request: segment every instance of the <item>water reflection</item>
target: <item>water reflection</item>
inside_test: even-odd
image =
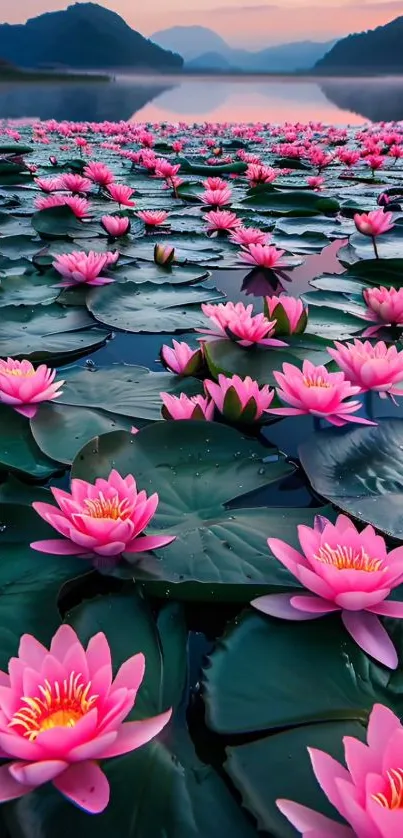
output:
[[[403,78],[355,79],[299,79],[272,77],[235,77],[230,79],[221,77],[128,77],[119,77],[111,83],[0,83],[0,118],[32,118],[101,121],[105,120],[184,121],[190,123],[197,121],[259,121],[280,123],[285,120],[306,122],[312,119],[338,124],[360,124],[364,120],[403,120]]]

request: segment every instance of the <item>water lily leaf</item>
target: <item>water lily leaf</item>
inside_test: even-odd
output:
[[[194,162],[184,158],[177,158],[181,166],[181,172],[185,173],[202,175],[206,177],[211,176],[219,176],[227,174],[241,174],[245,172],[247,168],[247,164],[240,161],[226,164],[209,165],[202,162]]]
[[[185,287],[166,284],[157,286],[152,283],[145,283],[139,286],[133,282],[129,281],[120,285],[92,289],[87,296],[87,306],[97,320],[109,326],[131,332],[169,332],[184,331],[203,326],[207,322],[200,309],[200,302],[215,302],[223,299],[223,294],[215,288],[204,284]]]
[[[295,191],[279,192],[269,190],[265,191],[261,191],[242,200],[242,206],[246,206],[263,213],[277,214],[284,216],[310,216],[319,215],[323,213],[336,213],[339,209],[339,204],[337,200],[330,198],[325,198],[312,192],[302,191]]]
[[[0,405],[0,468],[6,469],[38,479],[46,479],[60,470],[62,466],[42,453],[32,437],[28,419],[17,413],[10,406]]]
[[[139,264],[129,264],[120,266],[114,271],[113,276],[117,281],[129,281],[137,283],[135,284],[151,283],[158,285],[169,283],[173,285],[180,285],[191,284],[207,278],[211,275],[204,268],[189,265],[175,266],[171,268],[165,268],[155,264]]]
[[[34,240],[33,235],[20,234],[18,235],[8,235],[0,238],[0,255],[8,257],[11,260],[19,260],[23,256],[29,258],[33,256],[37,252],[40,247],[39,240]]]
[[[403,538],[403,427],[400,419],[387,419],[372,427],[360,427],[341,429],[338,434],[332,429],[324,429],[303,443],[300,449],[301,462],[315,491],[358,519],[372,524],[380,530],[399,539]]]
[[[90,238],[100,233],[100,228],[96,225],[89,222],[79,220],[68,206],[58,206],[52,208],[41,210],[34,213],[31,220],[32,227],[42,238],[71,238],[75,239],[82,238]]]
[[[403,243],[403,224],[397,221],[394,228],[383,234],[377,240],[377,247],[380,257],[384,260],[401,258]],[[349,243],[351,249],[352,248],[357,259],[369,259],[373,258],[374,250],[371,238],[363,235],[357,232],[351,236]]]
[[[9,306],[34,305],[51,303],[55,301],[60,293],[60,289],[53,287],[53,283],[40,274],[20,274],[15,275],[11,274],[0,279],[0,307]]]
[[[321,721],[354,720],[365,724],[374,703],[379,702],[390,706],[400,713],[403,706],[403,697],[401,691],[401,671],[392,673],[366,655],[348,635],[338,615],[310,621],[295,623],[266,616],[251,610],[232,623],[226,633],[218,642],[204,671],[204,697],[208,726],[220,734],[231,735],[270,730]],[[315,680],[315,675],[318,671],[322,676]]]
[[[138,420],[156,421],[161,418],[161,403],[160,392],[164,391],[178,396],[182,391],[189,396],[202,393],[202,386],[199,381],[190,377],[184,378],[164,372],[156,373],[144,367],[123,364],[107,366],[94,370],[87,367],[74,366],[63,369],[64,386],[62,395],[57,403],[105,411],[110,414],[116,414]]]
[[[152,522],[152,530],[173,532],[177,539],[168,547],[158,551],[157,559],[147,555],[138,558],[130,565],[132,573],[138,580],[175,585],[175,596],[180,596],[180,582],[196,582],[192,589],[195,598],[228,597],[227,585],[231,586],[231,597],[237,585],[236,598],[244,600],[251,596],[251,592],[266,587],[289,584],[288,574],[274,562],[270,562],[266,542],[271,509],[243,509],[239,500],[236,508],[227,509],[227,503],[250,492],[269,485],[292,472],[293,468],[275,448],[267,449],[257,442],[246,439],[234,430],[215,423],[177,421],[156,423],[143,429],[135,435],[119,432],[104,435],[81,450],[73,463],[72,476],[92,481],[95,475],[109,474],[112,465],[122,472],[135,474],[137,482],[149,492],[158,491],[160,505]],[[287,526],[288,512],[277,509],[273,518],[273,527]]]
[[[54,364],[67,356],[78,357],[90,349],[93,349],[105,342],[109,334],[107,330],[92,327],[94,322],[83,308],[63,308],[54,302],[54,304],[29,307],[24,305],[16,306],[4,306],[1,310],[2,325],[0,336],[0,357],[26,358],[34,362],[52,361]]]

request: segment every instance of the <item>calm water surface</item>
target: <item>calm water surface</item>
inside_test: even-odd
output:
[[[113,82],[69,83],[0,83],[0,118],[28,118],[102,121],[109,120],[170,121],[174,122],[217,121],[271,122],[320,120],[326,123],[358,125],[366,121],[382,121],[403,120],[403,77],[368,79],[295,79],[265,76],[224,78],[220,77],[118,77]]]

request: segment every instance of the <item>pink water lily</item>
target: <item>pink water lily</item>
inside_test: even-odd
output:
[[[245,227],[241,225],[232,232],[229,238],[232,243],[247,247],[252,244],[267,245],[271,238],[271,234],[264,232],[257,228],[249,227]]]
[[[154,262],[164,267],[169,267],[173,262],[175,258],[175,251],[174,247],[167,245],[157,243],[154,248]]]
[[[136,654],[123,663],[113,678],[110,647],[104,633],[99,633],[91,638],[86,650],[70,625],[62,625],[54,635],[49,650],[29,634],[22,635],[17,658],[10,658],[8,674],[0,670],[0,738],[1,758],[9,761],[0,767],[0,802],[18,799],[50,781],[71,802],[88,813],[97,814],[107,807],[110,794],[109,783],[99,764],[100,760],[122,755],[141,747],[155,737],[168,723],[172,710],[140,721],[123,722],[133,707],[144,676],[145,659],[143,654]]]
[[[227,186],[217,189],[207,189],[200,197],[201,201],[205,204],[214,207],[220,207],[231,204],[232,198],[232,190]]]
[[[162,413],[163,418],[170,420],[201,420],[212,421],[214,413],[214,403],[201,395],[197,395],[189,397],[182,392],[178,397],[161,391],[160,396],[163,402]]]
[[[55,269],[63,278],[63,282],[59,283],[60,287],[70,287],[79,284],[87,284],[93,286],[109,284],[114,281],[112,278],[101,276],[101,272],[116,261],[119,256],[117,252],[96,253],[93,251],[86,253],[82,251],[74,251],[70,253],[58,255],[52,264]]]
[[[169,213],[163,210],[146,210],[137,212],[137,216],[146,224],[144,225],[152,227],[160,226],[166,223],[169,216]]]
[[[266,316],[271,319],[276,320],[275,335],[285,335],[300,334],[304,332],[307,325],[308,311],[300,298],[296,298],[286,294],[282,294],[278,296],[265,297],[264,304],[264,308]]]
[[[130,230],[130,219],[124,216],[104,215],[101,219],[102,226],[111,238],[116,238],[122,236],[127,235]]]
[[[385,212],[382,208],[365,213],[361,214],[356,213],[354,216],[354,220],[357,230],[364,235],[372,238],[373,245],[376,258],[380,258],[379,257],[376,241],[377,237],[389,231],[394,227],[393,216],[393,212]]]
[[[269,407],[275,395],[275,391],[266,385],[261,386],[249,376],[242,378],[236,375],[229,377],[219,373],[218,383],[205,379],[204,386],[206,394],[211,398],[219,412],[229,421],[245,423],[252,423],[259,420]]]
[[[239,254],[241,261],[253,266],[271,269],[282,267],[284,267],[286,263],[282,259],[285,251],[277,249],[274,245],[250,244],[248,246],[244,246]]]
[[[60,176],[60,180],[61,188],[76,194],[82,193],[86,193],[90,191],[93,185],[91,180],[80,175],[71,173],[67,173]]]
[[[65,380],[55,381],[56,371],[49,368],[43,364],[35,369],[30,361],[26,360],[19,361],[9,358],[5,360],[0,358],[0,403],[10,405],[15,411],[28,418],[33,418],[36,414],[40,403],[58,398],[62,393],[61,388]]]
[[[270,409],[270,413],[281,416],[311,415],[325,419],[333,425],[342,426],[348,422],[352,422],[364,424],[377,424],[363,418],[351,415],[360,409],[361,405],[360,401],[349,401],[350,397],[358,394],[362,389],[358,386],[353,386],[345,377],[344,372],[329,373],[325,366],[314,366],[310,361],[304,360],[302,370],[289,363],[283,363],[283,372],[275,371],[274,376],[278,384],[277,393],[280,399],[290,406]]]
[[[366,319],[374,321],[378,324],[366,330],[364,334],[369,337],[375,334],[380,329],[382,325],[403,326],[403,288],[388,288],[381,286],[382,287],[365,288],[363,291],[363,297],[367,307],[365,314]]]
[[[99,478],[92,484],[80,479],[71,479],[71,493],[54,487],[50,489],[58,507],[42,502],[32,503],[34,510],[64,538],[33,542],[30,547],[41,552],[59,555],[76,555],[84,558],[101,557],[116,560],[125,552],[134,553],[156,549],[172,542],[176,536],[142,535],[155,514],[159,500],[157,493],[148,497],[144,490],[138,492],[134,476],[129,474],[124,478],[116,470],[112,470],[107,480]]]
[[[130,199],[134,193],[134,189],[128,186],[111,182],[106,187],[108,193],[111,198],[121,206],[133,207],[136,203]]]
[[[352,384],[359,386],[362,392],[373,390],[377,391],[381,398],[397,395],[403,395],[403,389],[394,385],[403,382],[403,351],[398,351],[397,347],[393,345],[388,347],[384,342],[380,341],[373,345],[368,341],[362,342],[356,338],[352,344],[348,342],[345,344],[335,341],[335,348],[328,348],[328,352]]]
[[[34,179],[36,183],[43,192],[48,193],[52,193],[62,189],[61,181],[60,177],[56,176],[57,177],[52,177],[44,178],[38,177]]]
[[[226,210],[213,210],[202,217],[207,223],[207,228],[209,232],[222,232],[231,231],[236,228],[241,224],[241,220],[233,212]]]
[[[90,203],[87,199],[78,197],[77,195],[61,195],[51,194],[53,195],[39,196],[34,200],[35,209],[41,210],[52,209],[56,207],[66,206],[70,208],[74,215],[79,219],[85,218],[89,215],[90,207]]]
[[[289,800],[280,799],[276,801],[278,808],[304,838],[400,838],[403,833],[403,770],[402,765],[403,729],[399,719],[388,707],[376,703],[372,709],[369,719],[366,744],[351,736],[344,736],[343,741],[346,767],[325,752],[312,748],[308,748],[313,770],[317,780],[327,798],[349,826],[341,824],[307,807]]]
[[[113,173],[106,164],[100,162],[92,161],[84,168],[84,176],[100,186],[105,187],[114,182],[115,178]]]
[[[197,374],[201,369],[203,365],[203,356],[200,349],[193,349],[185,342],[179,342],[173,339],[173,348],[163,344],[160,355],[162,362],[167,369],[172,372],[184,376],[192,376]]]
[[[284,342],[273,337],[275,326],[275,321],[269,321],[262,312],[253,316],[253,304],[246,306],[241,302],[235,303],[230,302],[223,304],[201,304],[202,312],[210,319],[212,328],[208,329],[198,329],[199,332],[203,332],[203,340],[232,340],[246,348],[254,345],[277,346],[286,346]]]
[[[271,552],[290,572],[309,593],[275,594],[261,597],[251,602],[257,609],[269,615],[292,620],[309,620],[319,618],[340,610],[345,628],[362,649],[389,668],[395,669],[398,664],[397,654],[392,642],[377,615],[403,619],[403,602],[387,600],[391,591],[403,582],[403,547],[397,547],[388,553],[384,539],[375,533],[373,526],[368,526],[360,532],[346,515],[339,515],[335,524],[318,515],[313,528],[303,525],[298,526],[298,535],[302,553],[278,538],[269,538],[268,543]]]

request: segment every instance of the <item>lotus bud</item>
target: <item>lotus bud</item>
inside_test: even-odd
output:
[[[156,244],[154,250],[154,260],[156,264],[166,267],[170,266],[173,262],[175,257],[175,250],[173,247],[161,244]]]
[[[193,349],[185,342],[179,342],[173,339],[173,348],[163,344],[160,354],[162,364],[171,372],[184,376],[193,376],[198,374],[203,368],[203,355],[201,349]]]
[[[285,335],[300,334],[304,332],[307,325],[308,311],[300,298],[295,298],[286,294],[278,296],[266,297],[264,303],[265,316],[271,320],[276,320],[274,335]]]
[[[208,380],[204,382],[206,395],[210,397],[221,414],[227,421],[249,424],[259,421],[270,406],[275,394],[274,389],[270,389],[268,385],[259,386],[257,382],[249,377],[243,379],[236,375],[230,378],[220,374],[218,378],[218,383]]]

